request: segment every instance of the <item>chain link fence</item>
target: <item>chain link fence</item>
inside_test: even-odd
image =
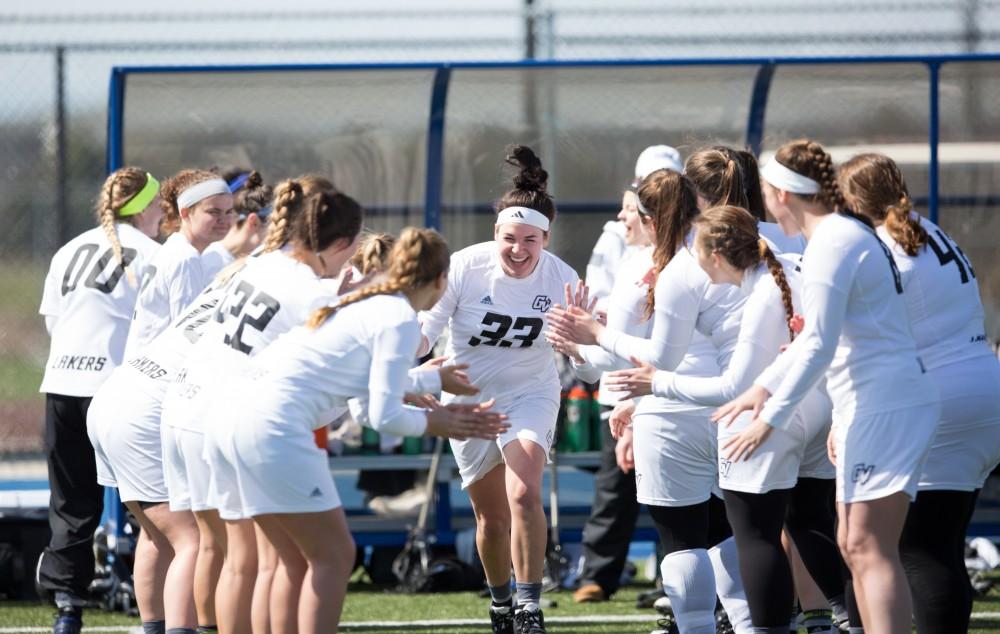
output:
[[[37,394],[48,341],[36,312],[48,259],[61,243],[94,225],[93,202],[105,172],[108,80],[111,66],[334,63],[546,59],[622,59],[954,53],[996,51],[1000,42],[1000,0],[830,2],[785,0],[745,4],[710,0],[698,3],[629,3],[510,0],[469,9],[400,7],[375,10],[200,11],[196,12],[32,13],[28,7],[0,13],[0,187],[0,218],[5,228],[0,241],[0,454],[40,450],[42,403]],[[629,82],[609,82],[599,91],[578,95],[588,103],[574,114],[536,107],[553,95],[543,90],[518,94],[516,107],[504,101],[504,84],[494,75],[456,84],[450,97],[443,202],[457,213],[493,198],[497,184],[496,158],[481,146],[488,137],[499,147],[515,138],[540,142],[557,178],[555,185],[579,201],[614,202],[614,189],[578,175],[612,170],[616,184],[629,174],[629,159],[608,166],[601,157],[633,154],[649,139],[692,145],[707,141],[740,142],[746,104],[732,99],[736,84],[690,82],[683,90],[698,92],[705,108],[686,109],[656,104],[654,92],[634,92]],[[342,174],[337,182],[365,203],[394,202],[412,209],[408,223],[421,219],[423,173],[410,175],[392,202],[363,178]],[[767,117],[786,122],[781,131],[804,133],[795,116],[828,100],[836,78],[828,77],[821,86],[776,100]],[[383,92],[358,84],[352,91],[374,91],[368,107],[403,121],[427,119],[407,110],[408,104],[427,102],[397,95],[420,87],[388,86]],[[191,99],[223,100],[236,129],[253,127],[253,91],[232,90],[222,95],[201,95]],[[877,138],[880,123],[913,122],[917,142],[924,140],[925,92],[909,110],[881,112],[864,136]],[[423,163],[423,147],[418,140],[403,144],[391,128],[359,140],[382,148],[373,155],[389,155],[398,145],[405,161]],[[967,217],[993,222],[995,209],[969,208],[948,210],[959,241],[976,234]],[[603,218],[592,217],[559,238],[561,248],[589,249]],[[274,164],[329,166],[337,163],[337,155],[287,156],[273,144]],[[238,162],[241,145],[235,142],[197,157],[200,163]],[[954,80],[960,90],[978,91],[977,103],[988,103],[996,81],[968,82],[969,71]],[[442,219],[463,244],[482,234],[476,223],[460,223],[446,213]],[[336,95],[306,116],[321,126],[336,105]],[[386,181],[399,181],[391,162],[361,163],[358,172],[382,168]],[[554,81],[549,88],[568,100],[581,77]],[[180,100],[159,106],[181,112],[197,110],[197,103]],[[956,137],[978,139],[983,132],[956,123]],[[290,100],[288,109],[301,115],[292,92],[274,93],[273,101]],[[585,159],[560,171],[555,158],[571,154]],[[175,165],[168,143],[157,148],[163,164]],[[571,126],[600,132],[589,136],[564,134]],[[984,193],[986,175],[978,176],[974,193]],[[734,111],[712,111],[726,103],[739,103]],[[960,182],[941,194],[966,192]],[[357,154],[369,151],[359,146],[338,151]],[[348,115],[362,120],[366,112],[357,109]],[[956,109],[969,107],[957,96]],[[152,166],[158,158],[143,157]]]

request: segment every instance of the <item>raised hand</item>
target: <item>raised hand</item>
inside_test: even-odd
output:
[[[548,329],[545,334],[545,338],[554,350],[571,358],[578,364],[582,366],[585,362],[579,351],[579,346]]]
[[[492,399],[483,403],[471,404],[451,404],[434,408],[428,411],[426,434],[462,440],[474,438],[493,440],[510,428],[506,415],[496,412],[490,411],[496,401]]]
[[[604,327],[587,311],[577,306],[569,306],[565,308],[560,305],[554,305],[547,314],[548,329],[563,338],[579,345],[596,345],[598,337]]]
[[[610,372],[606,375],[605,384],[608,389],[615,392],[625,392],[624,397],[629,399],[653,394],[652,383],[656,368],[633,357],[629,360],[637,367]]]

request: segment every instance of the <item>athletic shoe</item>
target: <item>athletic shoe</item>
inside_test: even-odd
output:
[[[671,611],[669,614],[663,614],[657,621],[657,626],[650,634],[679,634],[679,630],[675,619]]]
[[[515,634],[514,625],[514,614],[513,605],[512,601],[505,604],[497,605],[491,602],[490,611],[490,617],[492,629],[492,634]]]
[[[543,615],[541,609],[537,607],[533,608],[526,606],[517,608],[514,613],[515,629],[515,634],[546,634]]]
[[[636,609],[648,609],[654,607],[656,601],[665,596],[661,588],[657,588],[639,593],[636,600]]]
[[[653,602],[652,606],[656,611],[662,615],[673,615],[671,603],[669,597],[664,594]]]
[[[581,586],[574,592],[573,597],[574,603],[604,602],[608,600],[608,597],[604,590],[597,583],[588,583]]]
[[[82,608],[74,606],[68,606],[59,608],[53,627],[53,634],[80,634],[83,626],[82,621]]]

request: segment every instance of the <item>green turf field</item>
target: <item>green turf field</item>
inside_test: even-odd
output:
[[[415,631],[433,632],[439,634],[480,634],[489,629],[487,624],[475,625],[455,625],[429,624],[419,627],[414,623],[401,628],[386,622],[441,620],[484,619],[487,602],[472,593],[417,595],[402,595],[390,594],[369,585],[353,585],[349,593],[343,617],[345,631],[379,632],[383,634],[398,634]],[[568,592],[545,595],[558,601],[558,607],[546,609],[546,616],[552,623],[547,629],[552,634],[647,633],[653,628],[653,621],[605,623],[574,622],[558,623],[565,618],[638,615],[649,619],[653,614],[652,610],[635,609],[635,597],[644,587],[632,586],[623,590],[609,603],[574,605]],[[0,603],[0,633],[32,631],[23,628],[51,626],[52,609],[36,603]],[[982,616],[974,617],[970,631],[975,634],[1000,633],[1000,589],[994,589],[989,596],[976,602],[974,610]],[[86,625],[98,632],[100,627],[117,626],[114,631],[126,631],[123,627],[139,625],[138,618],[89,610],[85,618]]]

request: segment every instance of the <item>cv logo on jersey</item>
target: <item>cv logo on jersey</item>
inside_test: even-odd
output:
[[[867,465],[863,463],[859,463],[854,466],[852,472],[852,481],[862,485],[867,484],[874,470],[875,465]]]
[[[537,295],[534,299],[532,305],[532,309],[537,310],[544,313],[548,311],[552,304],[552,302],[547,295]]]

